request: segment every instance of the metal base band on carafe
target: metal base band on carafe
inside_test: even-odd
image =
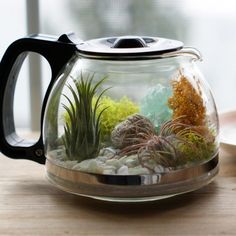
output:
[[[46,161],[47,176],[51,183],[64,190],[65,191],[80,195],[84,195],[90,197],[104,200],[115,201],[144,201],[160,199],[191,191],[198,189],[212,181],[214,177],[218,172],[218,152],[213,158],[204,163],[187,168],[168,172],[149,175],[107,175],[90,173],[86,173],[75,170],[68,169],[54,164],[54,163],[49,160]]]

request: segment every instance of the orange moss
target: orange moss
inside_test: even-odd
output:
[[[204,125],[205,121],[206,113],[206,109],[204,105],[203,100],[201,96],[201,91],[196,90],[193,86],[184,75],[180,74],[180,76],[179,80],[172,81],[173,96],[168,99],[168,103],[169,107],[173,110],[173,117],[171,118],[175,119],[183,116],[183,118],[181,118],[181,122],[185,124],[196,126],[200,126]]]

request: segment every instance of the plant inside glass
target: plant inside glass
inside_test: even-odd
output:
[[[63,141],[64,147],[65,145],[66,158],[70,160],[78,160],[79,162],[88,159],[93,158],[97,156],[99,152],[101,143],[101,139],[100,120],[102,113],[107,109],[106,107],[98,113],[98,108],[100,104],[100,100],[102,96],[109,88],[102,90],[98,93],[98,87],[102,84],[106,77],[103,78],[96,83],[94,83],[94,75],[88,75],[85,79],[81,72],[80,78],[77,79],[73,78],[74,87],[70,84],[66,85],[72,95],[73,101],[68,95],[64,94],[63,95],[68,103],[68,105],[64,104],[63,103],[63,107],[66,111],[66,115],[67,119],[65,120]],[[96,102],[94,106],[93,99],[96,95]]]

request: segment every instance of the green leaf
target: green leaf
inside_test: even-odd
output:
[[[81,72],[80,78],[75,79],[72,77],[74,85],[73,88],[71,84],[67,85],[69,90],[72,95],[73,100],[71,100],[69,96],[65,94],[62,94],[68,102],[68,106],[64,104],[62,105],[66,112],[68,121],[65,122],[64,129],[64,134],[63,141],[66,151],[67,156],[71,160],[76,160],[81,161],[90,158],[94,158],[98,153],[100,149],[100,119],[102,114],[107,108],[103,109],[98,115],[97,110],[100,104],[100,99],[102,96],[109,88],[102,90],[100,94],[96,95],[97,90],[98,88],[103,82],[107,77],[102,78],[101,80],[93,84],[95,74],[89,75],[85,78]],[[97,99],[95,105],[94,107],[92,103],[95,95]]]

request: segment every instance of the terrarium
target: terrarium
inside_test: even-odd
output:
[[[111,201],[146,201],[159,199],[195,190],[211,182],[218,171],[218,117],[213,97],[207,84],[197,66],[197,62],[201,60],[201,55],[196,49],[184,46],[182,42],[165,38],[142,36],[127,36],[104,38],[83,41],[75,38],[73,34],[67,34],[57,38],[50,36],[35,35],[15,41],[9,47],[4,55],[0,65],[0,108],[2,116],[0,116],[0,151],[8,156],[16,159],[23,158],[32,160],[42,164],[46,163],[47,176],[50,182],[63,190],[80,195]],[[47,59],[52,70],[52,77],[43,102],[41,118],[41,134],[38,141],[34,143],[19,137],[15,129],[13,109],[14,93],[17,76],[23,61],[28,51],[39,53]]]
[[[216,166],[216,159],[218,152],[218,119],[213,97],[202,75],[196,65],[196,61],[200,59],[200,55],[195,49],[183,48],[177,50],[159,53],[151,56],[147,53],[132,55],[146,47],[134,47],[130,49],[131,45],[115,48],[111,41],[110,46],[114,54],[105,56],[84,54],[80,52],[71,60],[55,84],[48,103],[44,123],[44,137],[48,174],[50,180],[65,190],[76,193],[104,199],[118,200],[137,199],[141,200],[161,198],[167,196],[196,189],[210,181],[217,171]],[[146,38],[147,43],[152,40],[151,44],[158,44],[160,39]],[[101,39],[106,42],[105,47],[112,39]],[[88,41],[94,47],[98,46],[93,42]],[[121,51],[125,55],[118,55]]]

